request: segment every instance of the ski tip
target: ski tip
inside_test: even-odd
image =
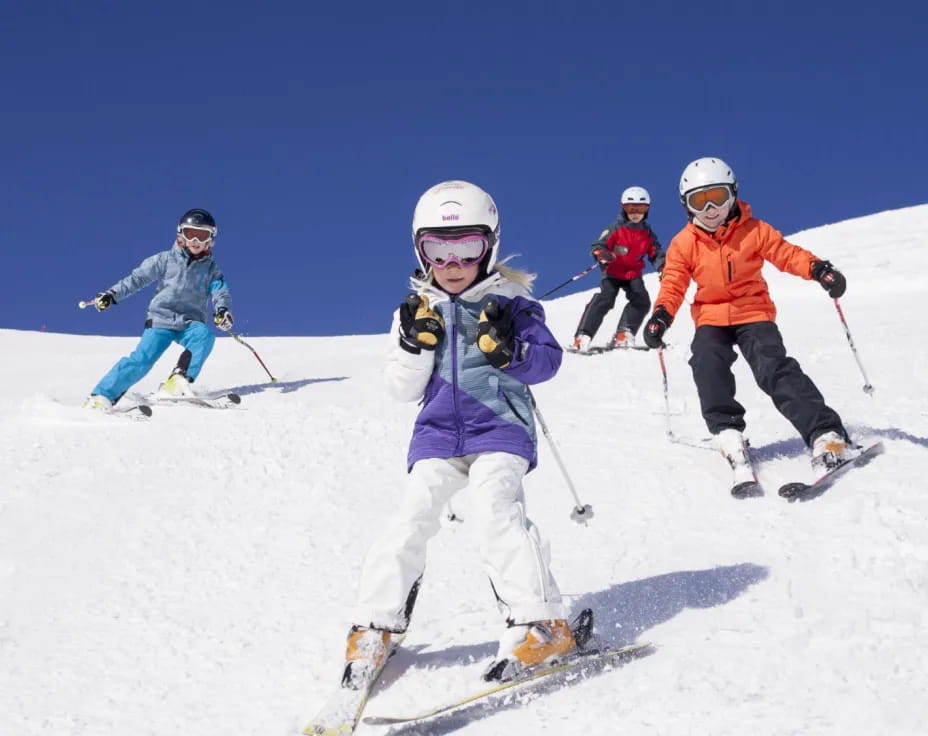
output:
[[[409,721],[409,718],[397,717],[391,717],[379,716],[373,715],[375,716],[366,716],[361,720],[368,725],[397,725]]]
[[[793,482],[785,484],[779,488],[778,495],[786,499],[791,502],[798,500],[803,494],[807,492],[811,485],[800,482]]]
[[[731,490],[731,495],[736,498],[741,499],[761,497],[764,495],[763,489],[760,484],[755,481],[747,481],[735,485]]]

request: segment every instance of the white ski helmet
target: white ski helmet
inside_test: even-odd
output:
[[[731,187],[732,191],[736,196],[738,189],[737,180],[732,169],[721,158],[704,157],[691,162],[684,170],[681,176],[679,187],[679,194],[681,202],[685,205],[686,194],[694,190],[715,185],[727,185]]]
[[[650,206],[651,202],[649,193],[645,188],[638,186],[633,186],[624,190],[621,196],[621,204],[646,204]]]
[[[489,236],[489,255],[486,261],[486,272],[492,271],[497,259],[500,232],[498,211],[492,197],[481,188],[469,182],[458,180],[450,180],[435,185],[422,194],[416,205],[412,222],[412,235],[416,257],[422,270],[427,271],[429,266],[423,259],[416,244],[417,237],[422,230],[458,229],[471,227],[485,230]]]

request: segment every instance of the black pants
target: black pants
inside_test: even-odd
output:
[[[775,323],[764,321],[726,327],[702,326],[697,328],[691,347],[692,355],[689,361],[697,388],[703,416],[710,432],[714,434],[729,428],[745,430],[744,407],[735,400],[735,380],[731,367],[737,358],[733,346],[737,345],[752,371],[758,386],[772,399],[777,409],[796,429],[808,446],[820,434],[833,430],[847,437],[842,421],[836,412],[826,405],[823,397],[811,379],[804,373],[796,360],[787,356],[781,335]]]
[[[605,316],[615,305],[618,292],[624,289],[628,302],[623,310],[616,331],[627,331],[633,335],[637,333],[651,306],[651,300],[641,277],[628,280],[622,280],[607,276],[602,279],[599,291],[586,306],[576,333],[594,337]]]

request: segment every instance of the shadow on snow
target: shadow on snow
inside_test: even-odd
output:
[[[236,393],[243,396],[266,392],[267,391],[277,391],[281,393],[290,393],[298,390],[306,386],[318,383],[339,381],[346,380],[349,376],[337,376],[339,377],[319,378],[312,378],[290,381],[267,382],[259,384],[251,384],[233,387],[226,390],[226,392]]]
[[[685,610],[694,608],[707,609],[728,603],[768,576],[768,569],[751,562],[703,570],[675,572],[611,586],[607,589],[578,597],[571,608],[574,616],[584,608],[593,608],[596,633],[605,647],[618,647],[635,642],[642,633],[675,617]],[[450,647],[437,652],[421,652],[427,645],[398,652],[393,663],[385,672],[377,689],[389,687],[413,664],[417,667],[435,667],[458,666],[461,662],[490,658],[496,653],[496,642],[488,642],[480,644]],[[477,703],[429,720],[425,726],[421,723],[408,724],[388,731],[391,736],[410,736],[417,733],[446,734],[460,729],[472,722],[500,711],[524,705],[518,689],[514,692],[486,702]],[[533,696],[563,687],[565,683],[559,681],[530,687]],[[474,683],[474,690],[480,690],[479,681]]]

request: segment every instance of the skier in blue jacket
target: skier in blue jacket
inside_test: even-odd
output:
[[[139,344],[130,355],[119,360],[92,390],[83,405],[88,408],[109,410],[129,388],[143,378],[170,345],[175,341],[190,352],[190,361],[186,369],[176,368],[161,390],[174,395],[191,393],[189,385],[196,379],[212,349],[215,338],[206,324],[210,299],[214,307],[213,322],[222,330],[229,331],[233,323],[228,285],[219,266],[211,257],[217,231],[215,219],[205,209],[190,209],[179,219],[175,247],[150,256],[127,276],[104,292],[98,293],[93,302],[98,311],[103,311],[157,280],[156,292],[149,305],[144,329]]]

